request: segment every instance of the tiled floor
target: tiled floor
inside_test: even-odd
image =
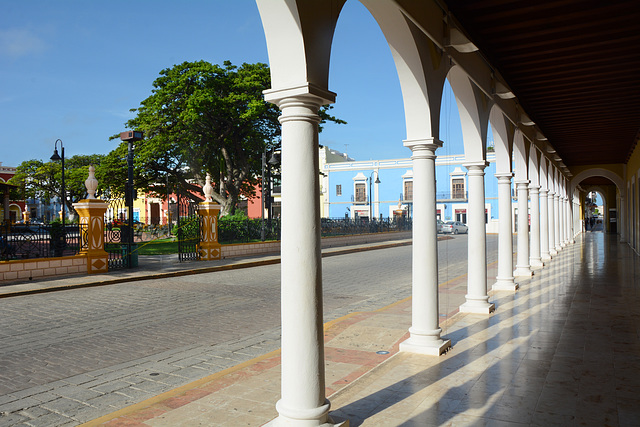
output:
[[[640,426],[640,259],[628,247],[601,233],[589,233],[563,250],[531,279],[521,282],[517,293],[501,292],[491,294],[497,308],[493,315],[457,314],[446,319],[443,328],[454,346],[446,355],[435,357],[397,353],[398,343],[403,340],[410,322],[410,300],[405,300],[379,311],[351,315],[328,324],[325,329],[326,383],[335,416],[349,419],[352,426],[521,426]],[[274,406],[279,396],[279,354],[274,353],[180,390],[99,421],[111,426],[262,425],[277,415]],[[389,350],[390,355],[378,355],[378,350]]]
[[[453,349],[441,358],[429,358],[401,353],[331,399],[336,414],[350,419],[352,425],[377,426],[431,426],[452,425],[495,426],[528,425],[551,426],[640,426],[640,259],[625,245],[616,244],[612,237],[594,233],[566,248],[542,270],[537,270],[534,278],[521,283],[521,290],[514,294],[498,293],[492,295],[498,310],[490,317],[475,315],[457,315],[446,336],[453,342]]]

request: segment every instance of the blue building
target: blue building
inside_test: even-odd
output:
[[[322,216],[332,218],[391,218],[399,216],[412,217],[413,185],[412,162],[410,158],[400,159],[356,161],[344,156],[337,155],[334,163],[330,157],[321,163],[322,181]],[[468,196],[467,189],[467,170],[463,165],[465,161],[465,155],[443,155],[436,158],[436,217],[444,221],[454,220],[467,223]],[[498,196],[497,181],[494,175],[496,171],[496,155],[490,152],[486,154],[489,165],[485,170],[485,220],[488,232],[498,232]]]

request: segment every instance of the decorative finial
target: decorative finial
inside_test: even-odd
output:
[[[212,196],[213,192],[213,187],[211,184],[211,177],[209,173],[207,173],[205,187],[204,185],[203,190],[205,197],[205,202],[213,202]]]
[[[96,199],[95,195],[98,185],[98,181],[95,177],[95,168],[92,164],[89,167],[89,176],[85,181],[85,185],[88,194],[87,199]]]

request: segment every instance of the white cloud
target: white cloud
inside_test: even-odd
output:
[[[0,55],[14,57],[19,57],[40,52],[45,49],[45,42],[39,37],[31,31],[26,29],[8,29],[6,30],[0,30]]]

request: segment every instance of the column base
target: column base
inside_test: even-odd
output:
[[[543,263],[552,259],[550,254],[548,253],[546,254],[542,254],[541,257],[541,261],[543,261]]]
[[[519,266],[521,267],[516,266],[516,270],[514,272],[514,276],[517,277],[529,277],[533,276],[533,272],[531,271],[530,266]]]
[[[509,291],[514,292],[519,289],[519,284],[515,283],[513,277],[509,278],[495,278],[497,279],[496,283],[492,287],[492,291]]]
[[[555,256],[559,253],[554,249],[550,249],[549,254],[550,252],[550,256]]]
[[[431,342],[417,342],[410,337],[399,345],[399,350],[403,352],[433,356],[439,356],[443,354],[451,348],[451,341],[439,339]]]
[[[530,262],[530,267],[533,269],[538,269],[544,267],[544,263],[543,263],[541,258],[537,258],[535,259],[531,259]]]
[[[556,246],[555,250],[558,252],[562,250],[563,249],[562,246],[558,245],[559,246]]]
[[[263,427],[289,427],[293,426],[308,427],[349,427],[350,425],[349,420],[345,420],[337,417],[335,419],[329,418],[328,422],[320,424],[310,423],[309,424],[310,420],[302,420],[292,419],[285,417],[279,417],[263,425]]]
[[[280,399],[276,404],[276,408],[281,415],[264,425],[266,427],[288,427],[292,426],[301,427],[349,427],[349,420],[340,419],[336,418],[335,421],[328,413],[330,405],[329,400],[325,400],[326,404],[318,408],[298,410],[293,410],[288,408],[284,408]],[[282,414],[282,410],[287,412],[292,416],[286,416]]]
[[[478,303],[477,301],[467,301],[459,307],[459,311],[463,313],[488,314],[492,313],[495,309],[495,304],[486,302],[482,303]]]

